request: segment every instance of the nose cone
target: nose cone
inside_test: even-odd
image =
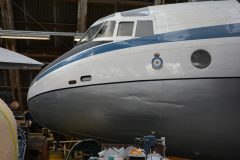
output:
[[[89,126],[86,126],[87,122],[91,120],[88,116],[86,111],[88,103],[84,103],[88,97],[83,98],[86,94],[82,89],[72,85],[69,88],[69,80],[75,79],[76,81],[79,77],[75,73],[80,72],[76,67],[76,63],[80,63],[81,59],[88,57],[92,55],[92,50],[88,49],[104,43],[108,43],[108,41],[104,41],[100,42],[96,41],[92,41],[75,47],[71,50],[51,63],[51,64],[43,69],[35,79],[29,89],[28,94],[28,104],[29,110],[35,120],[42,125],[49,128],[59,132],[69,133],[73,134],[81,132],[85,132],[82,127],[89,128]]]
[[[53,97],[49,97],[48,94],[52,89],[52,87],[50,87],[55,85],[50,85],[53,77],[57,76],[56,75],[51,73],[46,75],[43,77],[39,79],[37,78],[40,76],[45,72],[43,72],[39,74],[32,83],[28,91],[27,99],[28,101],[28,108],[31,114],[35,121],[42,125],[46,127],[48,127],[47,121],[44,120],[48,120],[48,115],[51,111],[51,104],[48,103],[49,100],[48,99]]]
[[[62,123],[60,122],[65,120],[61,118],[61,107],[58,102],[58,98],[59,98],[58,94],[52,94],[53,91],[49,90],[47,90],[50,82],[47,80],[52,76],[47,76],[42,79],[33,83],[28,92],[28,107],[31,114],[34,120],[41,125],[48,128],[58,131],[60,127],[57,125]]]
[[[34,89],[32,88],[29,89],[28,98],[28,107],[31,114],[34,120],[43,126],[50,128],[55,127],[53,126],[49,126],[48,122],[51,122],[51,119],[49,119],[50,114],[52,111],[50,107],[48,102],[48,98],[47,94],[44,93],[39,95],[33,96],[30,95],[33,93],[34,93]]]
[[[39,84],[33,83],[32,84],[29,89],[28,92],[27,98],[28,104],[28,108],[31,114],[35,121],[36,121],[42,125],[44,125],[41,121],[42,117],[41,112],[38,111],[41,110],[40,106],[44,104],[45,103],[38,100],[40,95],[37,95],[38,85]]]
[[[43,92],[44,92],[43,88],[45,88],[43,85],[44,82],[45,83],[47,83],[43,81],[43,82],[41,80],[40,81],[36,81],[34,80],[31,84],[28,91],[27,98],[28,101],[34,97],[42,93]]]
[[[31,99],[33,96],[34,91],[34,87],[31,87],[35,84],[33,83],[32,83],[29,88],[27,96],[27,100]]]
[[[57,64],[42,72],[36,77],[29,89],[28,94],[28,107],[31,114],[35,121],[45,127],[58,131],[62,133],[67,131],[71,125],[71,123],[66,124],[60,122],[65,122],[72,116],[68,114],[62,115],[67,112],[65,110],[69,109],[67,104],[62,104],[63,102],[68,104],[68,101],[65,102],[64,96],[68,96],[68,91],[66,95],[62,93],[62,90],[66,90],[69,86],[68,81],[72,74],[72,69],[73,65],[66,65],[62,66],[57,63]]]
[[[81,119],[81,111],[78,111],[82,108],[80,102],[76,103],[75,101],[77,100],[76,95],[78,93],[73,93],[71,89],[65,89],[53,90],[36,94],[38,91],[40,87],[41,90],[44,86],[37,82],[33,84],[29,90],[28,97],[28,104],[29,110],[34,120],[43,126],[51,129],[57,131],[55,132],[63,133],[67,133],[72,132],[70,131],[76,132],[75,130],[76,126],[80,127],[82,127],[77,125],[82,124]],[[79,110],[76,109],[79,108]]]

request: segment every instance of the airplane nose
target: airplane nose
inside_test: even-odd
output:
[[[39,82],[35,82],[29,89],[28,94],[28,108],[30,112],[33,119],[41,125],[48,128],[55,128],[54,124],[56,120],[57,119],[55,115],[53,117],[52,113],[54,113],[54,111],[58,112],[58,107],[57,109],[58,103],[56,97],[50,96],[50,94],[46,92],[39,92],[39,88],[40,89],[44,87],[40,85],[42,84],[36,84]]]
[[[30,85],[27,96],[27,100],[28,100],[35,96],[34,93],[36,93],[37,89],[36,88],[35,80],[33,81],[32,82]]]

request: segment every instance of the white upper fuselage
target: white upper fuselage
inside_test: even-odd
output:
[[[234,51],[240,50],[240,4],[236,1],[211,1],[207,2],[199,2],[175,4],[149,7],[145,8],[133,16],[123,16],[120,12],[113,15],[99,20],[91,26],[95,26],[108,21],[116,21],[112,37],[95,38],[91,41],[114,41],[112,42],[99,45],[89,48],[60,61],[56,63],[38,75],[29,90],[28,99],[44,93],[59,89],[98,84],[144,80],[165,79],[217,77],[231,77],[240,76],[239,54]],[[202,49],[206,50],[210,53],[212,58],[211,63],[207,68],[199,69],[193,66],[190,59],[192,53],[198,49]],[[147,20],[152,21],[154,34],[146,38],[138,38],[136,35],[137,22],[141,20]],[[133,29],[131,36],[118,36],[118,30],[120,22],[133,22]],[[157,51],[163,61],[163,67],[159,70],[155,70],[152,66],[151,61]],[[81,82],[79,77],[90,75],[91,81]],[[68,84],[72,80],[76,80],[76,84]],[[216,27],[216,34],[213,32]],[[223,34],[222,30],[226,31]]]

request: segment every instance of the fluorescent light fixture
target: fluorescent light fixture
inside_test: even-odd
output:
[[[81,39],[79,38],[74,38],[74,41],[79,41]]]
[[[77,41],[82,38],[83,33],[75,32],[57,32],[39,31],[33,31],[15,30],[1,30],[0,28],[0,38],[17,39],[21,39],[38,40],[49,40],[50,38],[50,36],[67,36],[74,37],[74,40]]]
[[[79,41],[82,37],[83,34],[79,34],[79,35],[74,36],[74,41]]]
[[[1,36],[0,37],[0,38],[13,39],[24,39],[39,40],[49,40],[50,38],[50,36],[21,36],[7,35],[3,35]]]

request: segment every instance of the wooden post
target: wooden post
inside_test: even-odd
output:
[[[0,0],[1,13],[2,17],[3,29],[14,30],[13,14],[12,5],[12,0]],[[23,111],[22,93],[21,87],[19,70],[9,70],[10,75],[11,87],[12,96],[12,100],[16,100],[18,101],[20,106],[20,110]],[[16,51],[16,47],[15,49],[16,44],[15,40],[6,39],[6,48],[10,50]],[[16,88],[16,92],[15,90]]]
[[[24,13],[23,11],[24,15],[25,29],[25,30],[29,30],[29,27],[27,25],[28,18],[27,17],[26,4],[26,0],[23,0],[23,9]],[[28,40],[26,40],[27,47],[30,48],[30,41]]]
[[[55,25],[57,22],[57,11],[56,0],[53,0],[53,21]],[[54,47],[57,48],[57,40],[55,35],[54,40]],[[56,33],[57,29],[56,31],[56,26],[54,26],[54,30]]]
[[[12,30],[14,29],[13,16],[12,5],[11,0],[0,0],[1,11],[2,17],[3,29],[7,29]],[[11,50],[15,51],[15,41],[13,40],[6,40],[6,48],[10,49]]]
[[[114,5],[114,12],[117,12],[118,4],[118,3],[117,1]]]
[[[87,27],[87,0],[78,0],[78,7],[77,22],[77,32],[85,32]]]
[[[162,4],[162,0],[154,0],[154,5],[161,5]]]

